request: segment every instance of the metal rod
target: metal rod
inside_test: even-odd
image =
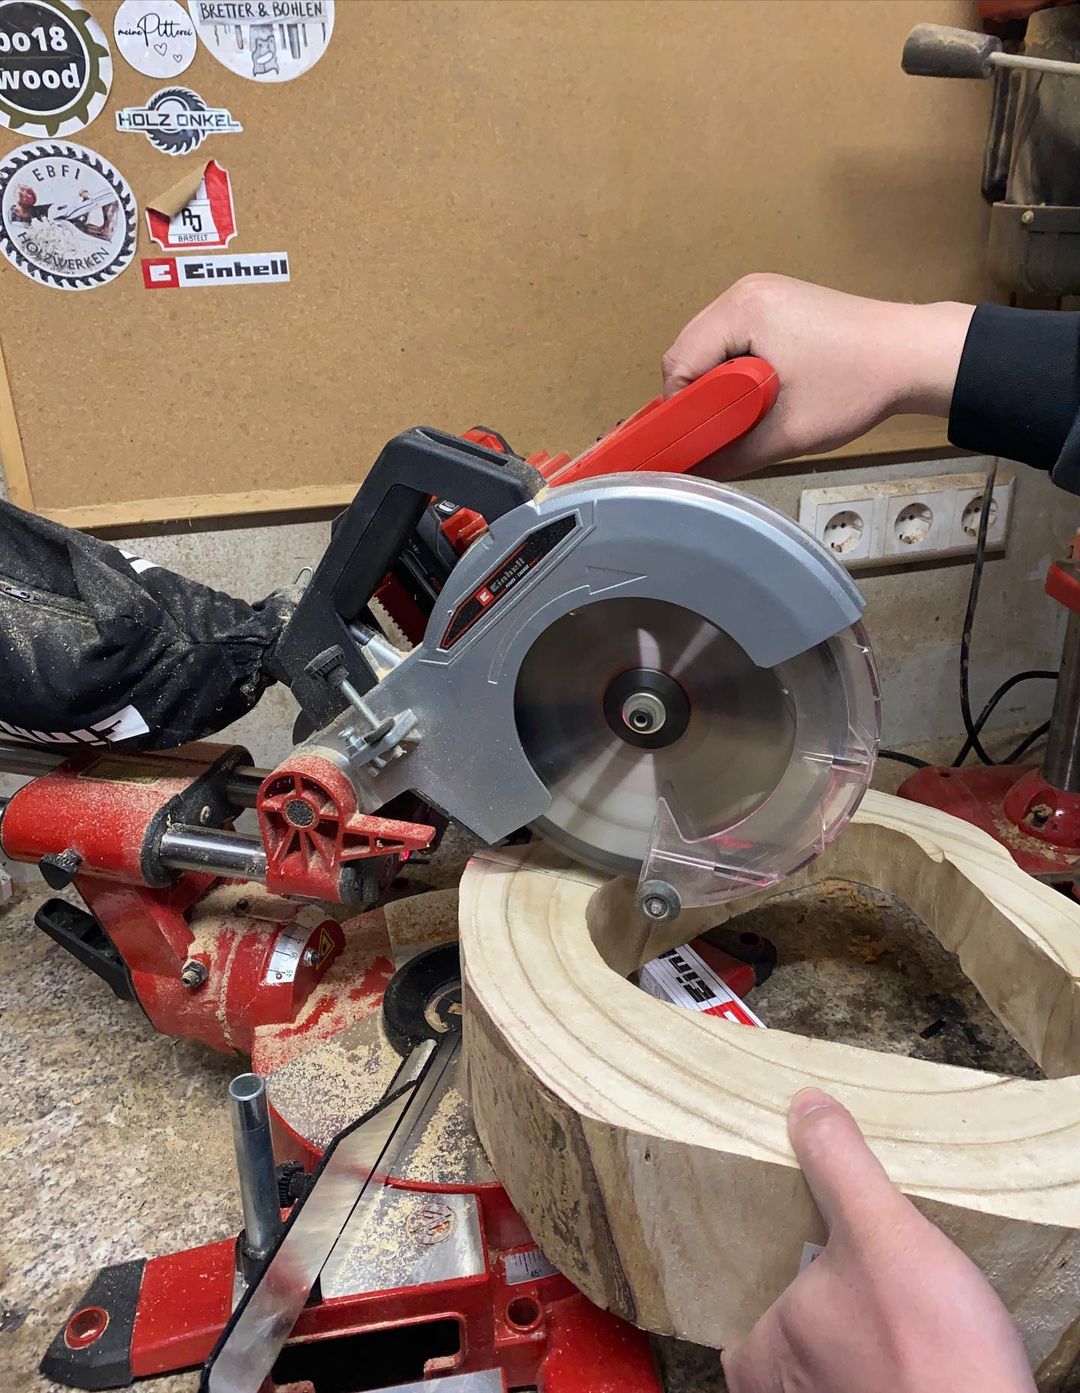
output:
[[[160,862],[170,868],[265,882],[267,861],[265,849],[259,840],[236,832],[178,824],[162,834],[160,845]]]
[[[1071,793],[1080,792],[1080,614],[1070,610],[1043,765],[1043,777],[1055,788]]]
[[[262,1077],[253,1073],[244,1073],[232,1079],[228,1091],[244,1223],[244,1241],[251,1256],[260,1260],[267,1256],[281,1232],[280,1204],[273,1151],[265,1083]]]
[[[1080,75],[1080,63],[1071,61],[1000,52],[995,52],[989,55],[988,61],[992,66],[1020,70],[1031,70],[1075,77]]]
[[[75,749],[86,748],[65,743],[62,749],[11,740],[0,737],[0,772],[31,777],[38,777],[51,771],[74,753]],[[225,785],[226,795],[232,805],[245,808],[254,807],[258,790],[268,771],[249,766],[239,766],[227,777]],[[124,751],[118,751],[119,756],[123,757]]]

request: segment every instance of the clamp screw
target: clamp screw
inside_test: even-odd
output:
[[[309,947],[303,951],[302,961],[305,966],[312,968],[317,967],[321,959],[318,952],[314,947]]]
[[[185,963],[180,975],[180,979],[183,986],[190,991],[196,990],[205,983],[209,975],[208,970],[204,964],[196,960],[190,960]]]

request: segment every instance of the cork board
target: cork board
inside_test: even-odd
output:
[[[170,520],[289,514],[344,503],[390,435],[419,422],[459,430],[478,422],[497,426],[519,450],[579,448],[657,392],[659,357],[686,318],[738,275],[767,268],[869,294],[921,300],[992,295],[983,269],[986,219],[978,188],[988,94],[984,84],[917,81],[900,73],[901,42],[914,22],[973,23],[967,0],[718,0],[604,0],[376,3],[337,0],[335,32],[322,60],[295,81],[264,86],[231,73],[203,47],[178,82],[233,113],[244,133],[211,136],[193,157],[173,158],[114,125],[117,107],[143,104],[165,82],[138,74],[114,51],[112,0],[87,0],[113,47],[114,83],[104,112],[71,139],[104,155],[126,176],[141,210],[135,261],[112,283],[76,294],[41,286],[0,261],[1,337],[12,403],[0,393],[0,449],[13,500],[78,526],[123,527]],[[288,252],[291,282],[160,292],[145,289],[139,259],[163,254],[149,239],[142,210],[194,164],[214,158],[231,174],[238,230],[228,253]],[[930,448],[944,443],[941,423],[903,417],[875,434],[859,452]],[[0,156],[23,142],[0,128]]]

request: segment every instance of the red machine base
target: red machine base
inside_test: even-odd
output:
[[[959,768],[923,768],[911,776],[898,788],[899,796],[939,809],[982,829],[1008,849],[1019,866],[1029,874],[1065,881],[1080,877],[1080,799],[1045,785],[1037,766],[1019,765],[979,766]]]
[[[359,1393],[453,1373],[502,1372],[504,1389],[527,1387],[556,1393],[662,1393],[647,1334],[595,1306],[547,1263],[499,1186],[477,1187],[484,1256],[483,1271],[391,1290],[365,1291],[309,1303],[274,1368],[266,1393],[317,1393],[322,1386]],[[103,1268],[41,1362],[42,1373],[69,1386],[88,1389],[126,1388],[133,1380],[196,1366],[206,1361],[232,1312],[236,1274],[235,1241],[227,1240],[160,1257]],[[434,1247],[449,1236],[455,1217],[439,1191],[416,1187],[428,1240]]]

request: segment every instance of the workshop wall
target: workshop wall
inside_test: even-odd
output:
[[[903,41],[915,22],[969,23],[971,0],[821,0],[780,6],[771,0],[654,0],[368,3],[303,0],[322,19],[278,26],[312,66],[293,81],[249,80],[259,55],[243,24],[208,23],[174,86],[133,67],[114,50],[111,89],[86,129],[64,122],[82,155],[34,140],[48,122],[0,121],[0,274],[6,316],[0,330],[14,410],[0,388],[0,446],[13,498],[77,527],[122,527],[194,517],[218,521],[343,504],[388,436],[421,420],[440,427],[490,420],[517,444],[576,452],[655,389],[655,362],[683,319],[723,285],[749,271],[771,268],[865,294],[922,300],[992,295],[983,254],[988,211],[978,193],[989,85],[911,79],[899,67]],[[869,453],[942,445],[942,423],[911,416],[884,423],[862,447]],[[211,169],[203,198],[218,237],[204,246],[176,239],[210,233],[170,226],[163,207],[182,220],[202,173]],[[111,42],[118,0],[92,0],[86,7]],[[193,119],[214,124],[204,144],[187,140]]]
[[[884,699],[884,743],[894,748],[933,748],[963,737],[957,694],[959,642],[971,574],[969,561],[857,573],[855,579],[868,601],[867,621],[881,671]],[[1057,668],[1064,628],[1064,611],[1045,596],[1043,586],[1048,561],[1063,553],[1070,534],[1080,523],[1080,500],[1054,486],[1044,474],[1017,463],[1012,528],[1005,553],[987,558],[972,647],[972,706],[977,710],[996,685],[1014,672],[1029,668]],[[328,524],[314,523],[285,527],[258,527],[121,541],[117,544],[212,586],[255,600],[294,578],[302,567],[317,562],[328,539]],[[823,466],[812,472],[751,479],[738,486],[796,518],[802,488],[972,470],[982,462],[967,456],[946,460],[841,468]],[[288,690],[275,686],[256,709],[231,729],[230,735],[248,745],[258,764],[271,764],[285,753],[295,708]],[[990,727],[1004,736],[1039,725],[1050,712],[1051,682],[1022,683],[1002,703]]]

